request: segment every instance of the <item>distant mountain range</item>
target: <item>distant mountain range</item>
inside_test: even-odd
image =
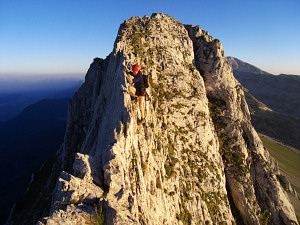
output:
[[[232,66],[234,75],[243,86],[245,88],[246,100],[250,109],[252,118],[252,123],[257,131],[276,139],[287,145],[300,149],[300,91],[300,76],[294,75],[285,75],[283,74],[276,76],[263,71],[258,68],[233,57],[227,57],[228,62]]]
[[[77,77],[64,78],[54,77],[42,77],[44,76],[38,77],[39,76],[33,77],[25,77],[21,76],[17,77],[13,77],[1,75],[0,80],[0,94],[7,93],[13,93],[34,92],[39,91],[43,92],[48,91],[53,91],[55,90],[57,92],[68,89],[68,88],[76,86],[79,82],[82,83],[83,78]]]
[[[226,57],[228,62],[234,71],[244,72],[256,74],[270,74],[252,65],[234,57],[228,56],[230,57]]]
[[[72,96],[73,94],[79,87],[83,82],[82,80],[74,79],[65,79],[61,80],[59,79],[36,81],[27,81],[24,83],[15,81],[16,84],[13,85],[14,80],[5,80],[0,79],[0,122],[8,121],[8,120],[12,119],[24,110],[24,108],[34,103],[43,99],[56,98],[63,98]]]

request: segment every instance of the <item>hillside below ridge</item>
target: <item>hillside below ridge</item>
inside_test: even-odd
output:
[[[249,109],[251,116],[251,121],[257,132],[265,135],[277,142],[281,144],[298,153],[300,153],[300,145],[299,141],[300,135],[300,119],[296,116],[280,113],[275,111],[269,108],[250,94],[248,90],[244,88],[245,96]]]
[[[277,163],[264,148],[250,121],[250,115],[242,87],[232,74],[232,70],[227,61],[220,41],[212,37],[198,26],[184,25],[166,14],[155,13],[150,17],[132,17],[120,25],[113,52],[105,59],[95,58],[88,71],[84,83],[70,101],[67,128],[64,142],[57,154],[57,158],[53,165],[52,172],[35,202],[29,209],[13,210],[8,224],[19,224],[38,221],[37,224],[88,224],[95,220],[94,211],[105,217],[105,224],[234,224],[238,221],[247,224],[271,223],[276,224],[298,224],[294,209],[276,177],[279,173]],[[147,90],[149,97],[146,103],[146,123],[138,126],[139,110],[138,103],[132,101],[127,90],[129,85],[125,79],[122,64],[125,60],[127,65],[139,64],[144,72],[151,76],[151,85]],[[38,208],[45,196],[49,199],[49,192],[52,199],[50,208]]]
[[[300,97],[299,93],[300,85],[300,76],[296,75],[283,75],[263,74],[259,68],[232,57],[226,57],[233,70],[233,74],[237,80],[241,83],[244,89],[246,100],[250,111],[252,124],[257,131],[273,138],[285,145],[291,146],[299,151],[300,147],[300,141],[299,143],[300,133]],[[242,67],[245,63],[248,67]],[[235,62],[237,65],[233,65]]]
[[[278,112],[290,115],[296,116],[300,119],[300,97],[299,93],[300,83],[300,75],[287,75],[285,74],[275,75],[265,72],[258,68],[250,64],[236,58],[232,57],[227,57],[228,62],[232,68],[235,77],[243,86],[249,90],[252,95],[261,101],[269,107]]]

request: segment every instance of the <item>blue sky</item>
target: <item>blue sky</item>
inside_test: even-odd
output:
[[[183,1],[150,1],[146,3],[139,1],[130,1],[62,0],[0,0],[0,77],[16,75],[21,76],[63,76],[60,74],[85,74],[94,57],[105,58],[112,50],[119,26],[125,20],[133,16],[151,15],[154,11],[166,13],[185,24],[199,25],[203,29],[208,31],[213,37],[221,40],[226,56],[233,56],[274,74],[287,73],[300,75],[300,0],[257,0],[247,1],[233,0],[211,1],[207,0]]]

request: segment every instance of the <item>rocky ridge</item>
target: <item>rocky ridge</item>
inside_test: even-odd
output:
[[[293,207],[275,175],[279,173],[275,161],[264,148],[257,134],[250,123],[250,116],[242,87],[232,74],[232,70],[227,61],[220,41],[212,37],[198,26],[185,25],[165,14],[155,13],[150,17],[132,17],[121,24],[114,46],[113,52],[105,59],[95,58],[86,76],[85,82],[70,102],[68,122],[64,145],[60,150],[48,184],[56,180],[54,174],[60,174],[54,191],[49,215],[39,220],[37,224],[88,224],[95,219],[94,212],[105,216],[105,223],[111,224],[236,224],[235,220],[241,220],[246,224],[272,223],[277,224],[298,224]],[[149,97],[146,103],[146,125],[136,125],[139,114],[138,104],[131,99],[127,91],[128,85],[123,74],[122,61],[130,65],[138,63],[151,78],[151,86],[148,90]]]

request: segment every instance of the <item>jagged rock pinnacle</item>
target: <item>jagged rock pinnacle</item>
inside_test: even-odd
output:
[[[93,207],[101,209],[107,224],[235,224],[235,219],[240,218],[246,224],[258,224],[268,222],[275,224],[298,224],[294,210],[276,177],[279,172],[276,163],[264,148],[257,134],[250,123],[250,116],[242,87],[234,77],[228,64],[220,41],[211,37],[198,26],[184,25],[166,14],[156,13],[150,17],[132,17],[121,24],[114,46],[113,52],[105,59],[95,59],[87,73],[85,82],[71,100],[67,128],[64,144],[55,167],[58,174],[63,171],[59,177],[54,193],[50,215],[40,220],[38,224],[59,224],[59,220],[66,224],[84,224],[93,221]],[[144,72],[151,76],[151,84],[148,89],[149,99],[146,103],[146,124],[138,125],[139,112],[138,103],[132,101],[128,92],[128,84],[123,74],[123,60],[129,66],[138,63]],[[54,202],[65,202],[67,206]]]

